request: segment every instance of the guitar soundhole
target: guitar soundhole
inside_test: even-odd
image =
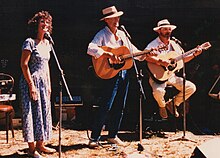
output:
[[[168,69],[170,71],[174,70],[174,68],[171,64],[170,66],[169,64]]]
[[[121,69],[125,64],[125,62],[122,62],[118,64],[109,63],[111,62],[108,60],[108,63],[110,67],[116,70]]]
[[[173,63],[175,64],[171,64],[168,66],[168,70],[171,71],[172,71],[176,68],[177,64],[178,63]]]
[[[117,70],[117,69],[121,69],[125,64],[124,62],[120,64],[113,64],[113,68]]]
[[[125,62],[125,58],[124,60],[123,56],[119,56],[118,59],[119,57],[120,62]]]
[[[171,71],[175,69],[177,65],[176,61],[172,59],[170,59],[171,61],[169,67],[168,65],[168,70]]]

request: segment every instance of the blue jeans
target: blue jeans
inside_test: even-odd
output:
[[[106,89],[103,93],[101,104],[97,113],[95,122],[93,125],[91,136],[91,139],[95,141],[99,140],[100,136],[103,126],[106,122],[105,122],[108,116],[108,137],[111,138],[115,138],[120,128],[121,122],[123,115],[123,111],[125,107],[126,101],[129,85],[129,81],[127,77],[127,75],[123,76],[123,77],[119,75],[117,79],[115,80],[114,84],[111,88],[107,88],[107,84],[105,88]],[[107,114],[111,114],[110,116]]]

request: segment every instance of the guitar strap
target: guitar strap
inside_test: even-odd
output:
[[[118,35],[121,40],[120,39],[121,45],[122,46],[127,46],[125,45],[126,41],[124,40],[127,40],[123,37],[121,36],[123,35],[119,34]],[[123,77],[121,78],[125,78],[127,71],[125,70],[121,70],[120,72],[119,70],[118,76]]]
[[[122,43],[121,42],[122,46],[126,46],[129,50],[131,52],[129,45],[132,45],[131,41],[128,39],[127,38],[125,34],[124,33],[122,34],[118,34],[120,38]]]
[[[125,40],[124,42],[125,38],[121,37],[121,35],[119,35],[121,40],[121,46],[125,46]]]
[[[174,42],[176,41],[170,40],[171,47],[172,47],[174,51],[180,54],[181,54],[182,50],[181,52],[181,49],[179,45]]]

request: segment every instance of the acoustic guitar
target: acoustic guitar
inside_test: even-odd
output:
[[[166,54],[161,54],[156,57],[162,60],[168,60],[170,61],[168,66],[166,67],[158,65],[157,65],[154,63],[148,62],[147,64],[150,75],[154,81],[159,82],[157,83],[162,83],[168,80],[173,74],[174,73],[182,68],[183,68],[183,59],[187,56],[193,53],[198,49],[196,48],[193,49],[188,51],[183,54],[180,55],[176,52],[175,51],[171,51]],[[211,44],[208,42],[204,42],[200,47],[204,50],[206,50],[211,47]]]
[[[133,61],[132,57],[135,57],[150,53],[153,50],[146,50],[139,52],[133,53],[131,54],[128,48],[124,46],[123,46],[116,48],[112,48],[105,46],[100,47],[105,51],[113,53],[113,54],[119,58],[121,62],[117,64],[112,64],[108,56],[103,55],[98,58],[92,57],[92,61],[93,65],[96,75],[102,79],[110,79],[114,77],[118,74],[119,71],[124,70],[130,69],[133,65]],[[167,46],[162,45],[158,47],[155,49],[160,50],[166,48]]]

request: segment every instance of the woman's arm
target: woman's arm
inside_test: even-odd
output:
[[[23,50],[22,53],[20,64],[23,74],[25,79],[28,84],[29,89],[30,93],[30,97],[34,100],[37,100],[37,93],[36,88],[35,86],[32,78],[31,75],[28,65],[29,60],[31,55],[31,52],[28,50]]]

